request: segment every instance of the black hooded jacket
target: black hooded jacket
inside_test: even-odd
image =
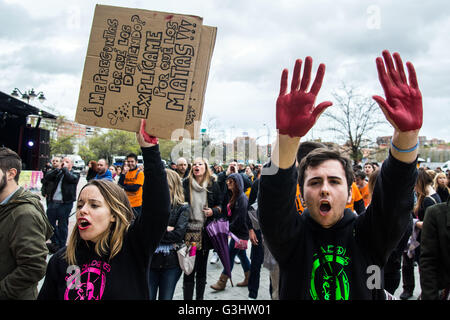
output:
[[[227,179],[233,179],[238,188],[239,193],[236,199],[234,206],[231,206],[230,202],[231,196],[231,191],[227,192],[224,198],[224,201],[222,206],[224,211],[224,216],[228,217],[229,221],[230,221],[229,230],[234,234],[240,239],[245,240],[249,240],[249,221],[247,211],[248,204],[248,200],[246,196],[243,191],[244,187],[243,179],[241,175],[237,173],[233,173],[228,176]],[[231,216],[228,216],[228,205],[231,211]]]
[[[416,163],[406,164],[389,155],[383,164],[375,185],[372,200],[365,213],[355,216],[349,209],[345,210],[342,219],[330,228],[324,228],[312,219],[307,208],[301,216],[297,212],[294,199],[296,194],[297,172],[294,166],[287,169],[279,169],[275,175],[261,175],[258,203],[260,224],[267,245],[280,267],[280,299],[329,300],[383,299],[382,269],[391,253],[404,233],[410,219],[410,213],[413,207],[413,190],[417,176]]]

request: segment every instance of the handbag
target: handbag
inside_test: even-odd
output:
[[[248,246],[248,240],[245,240],[239,239],[239,241],[235,241],[235,243],[234,248],[236,249],[243,250],[247,250]]]
[[[190,275],[192,272],[194,268],[196,255],[196,249],[197,249],[196,245],[188,245],[184,244],[177,250],[177,254],[180,267],[182,270],[186,275]]]

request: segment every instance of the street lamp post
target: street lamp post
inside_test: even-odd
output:
[[[23,94],[18,88],[14,88],[10,96],[19,97],[19,92],[21,96],[20,98],[23,100],[26,100],[29,105],[30,99],[31,101],[33,100],[37,97],[40,102],[43,103],[46,99],[43,92],[41,91],[37,93],[36,94],[33,87],[31,90],[25,90]]]

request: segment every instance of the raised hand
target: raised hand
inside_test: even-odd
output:
[[[145,131],[146,121],[147,120],[143,119],[142,118],[139,132],[136,133],[136,137],[138,142],[141,147],[151,147],[157,144],[158,144],[158,139],[155,137],[150,135]]]
[[[384,60],[377,56],[376,63],[379,79],[385,94],[386,100],[376,95],[372,97],[379,105],[388,120],[396,130],[403,132],[421,129],[423,117],[422,97],[420,92],[414,67],[410,61],[406,63],[409,75],[409,84],[408,84],[400,55],[394,52],[393,56],[395,63],[395,68],[391,55],[387,49],[382,52]]]
[[[321,87],[325,71],[325,64],[320,64],[314,81],[309,92],[307,92],[311,78],[312,58],[308,56],[305,60],[305,65],[302,79],[300,80],[300,72],[302,63],[302,59],[297,59],[295,65],[291,85],[291,91],[287,94],[288,78],[288,70],[284,69],[282,73],[280,91],[276,106],[276,124],[279,134],[288,135],[291,137],[303,137],[310,130],[317,120],[320,115],[327,108],[333,104],[329,101],[320,103],[318,106],[314,107],[315,101]]]

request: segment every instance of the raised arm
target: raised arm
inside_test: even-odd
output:
[[[158,139],[145,132],[145,120],[142,120],[140,131],[135,135],[143,153],[144,167],[144,176],[142,214],[138,216],[133,227],[141,246],[145,248],[145,254],[149,254],[155,250],[161,239],[167,227],[170,211],[170,202],[169,191],[166,174],[161,159],[159,151]]]
[[[379,78],[386,96],[386,100],[379,96],[373,96],[374,100],[378,103],[386,118],[394,128],[394,132],[390,149],[390,156],[384,161],[379,175],[376,180],[371,203],[364,214],[358,221],[356,236],[372,256],[375,262],[381,266],[385,264],[390,254],[394,250],[408,226],[411,211],[414,203],[413,192],[417,176],[415,161],[417,157],[417,142],[419,131],[422,125],[422,99],[413,65],[408,61],[407,65],[409,73],[409,85],[406,79],[402,61],[398,53],[394,53],[395,66],[389,51],[385,50],[382,57],[377,57],[376,62]]]
[[[288,86],[288,70],[284,68],[281,78],[280,92],[276,104],[276,126],[278,130],[278,135],[276,144],[274,148],[274,157],[271,158],[274,164],[283,169],[291,167],[294,163],[300,140],[313,126],[319,117],[328,107],[333,103],[329,101],[323,102],[316,106],[314,106],[316,98],[321,87],[325,72],[325,64],[320,64],[314,81],[309,92],[308,90],[311,79],[312,62],[312,58],[308,56],[305,60],[305,65],[302,79],[300,76],[302,62],[301,58],[296,60],[291,84],[290,93],[287,92]]]
[[[266,166],[263,168],[259,188],[258,204],[260,225],[269,249],[280,264],[288,264],[298,243],[292,239],[300,239],[303,228],[295,204],[295,199],[297,180],[297,175],[294,165],[300,140],[313,126],[322,112],[333,103],[324,102],[315,107],[315,101],[321,87],[325,71],[325,65],[321,64],[318,69],[316,77],[309,92],[308,89],[311,79],[312,57],[306,57],[304,71],[302,79],[300,75],[302,60],[296,60],[292,80],[290,93],[287,92],[288,84],[288,73],[286,69],[282,71],[280,92],[276,104],[276,121],[278,132],[277,140],[271,160],[274,167],[278,167],[276,174]]]
[[[372,98],[378,103],[386,118],[394,128],[394,132],[390,150],[392,155],[397,159],[403,162],[410,163],[416,160],[418,148],[418,137],[419,131],[422,125],[423,117],[422,96],[418,84],[416,73],[413,65],[410,61],[406,63],[409,75],[409,83],[408,83],[401,58],[397,52],[393,54],[394,60],[388,50],[382,51],[383,59],[380,57],[375,58],[380,82],[385,94],[386,99],[376,95]]]

